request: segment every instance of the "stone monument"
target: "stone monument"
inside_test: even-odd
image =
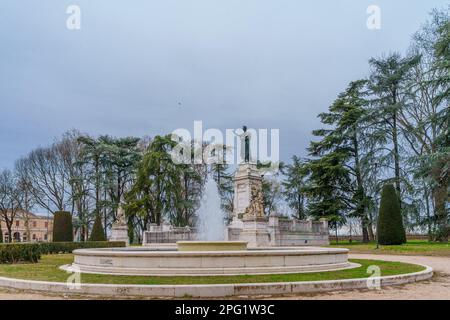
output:
[[[241,142],[241,148],[240,152],[242,161],[239,165],[234,177],[234,188],[233,219],[226,232],[228,240],[231,234],[235,233],[241,241],[248,241],[249,247],[266,246],[270,245],[270,236],[267,227],[267,219],[264,214],[262,187],[262,176],[251,156],[250,147],[250,142],[251,136],[244,125],[243,132],[240,136]]]
[[[232,241],[247,241],[249,247],[292,246],[329,245],[327,221],[303,221],[292,218],[281,217],[276,214],[266,217],[264,213],[264,207],[262,187],[262,175],[251,155],[250,148],[251,136],[244,125],[243,130],[243,134],[240,135],[241,145],[240,155],[243,160],[239,164],[234,177],[234,198],[232,220],[225,230],[225,239]]]
[[[125,213],[122,204],[120,204],[117,211],[117,215],[116,220],[113,224],[112,226],[112,230],[111,234],[110,241],[124,241],[128,247],[129,244],[128,229],[127,221],[126,223]]]

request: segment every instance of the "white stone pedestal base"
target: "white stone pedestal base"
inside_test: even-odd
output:
[[[129,246],[128,227],[129,226],[119,226],[115,225],[112,227],[112,231],[111,236],[109,241],[122,241],[126,243],[126,246]]]
[[[270,240],[270,234],[267,228],[267,221],[243,221],[244,226],[240,234],[240,241],[248,241],[248,247],[266,247],[271,245]]]

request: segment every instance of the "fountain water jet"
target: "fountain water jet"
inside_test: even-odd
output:
[[[210,176],[207,181],[201,202],[201,205],[198,211],[198,220],[197,224],[198,232],[198,240],[205,241],[219,241],[224,240],[224,232],[225,226],[223,213],[221,209],[221,201],[216,183],[212,177]]]

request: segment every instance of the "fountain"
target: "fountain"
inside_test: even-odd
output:
[[[218,190],[217,185],[213,178],[210,176],[207,180],[198,214],[197,231],[198,240],[207,241],[220,241],[224,239],[224,215],[221,209],[221,202]]]
[[[262,209],[261,176],[254,163],[249,163],[248,138],[245,144],[246,163],[240,164],[235,176],[235,194],[233,222],[225,229],[223,214],[220,208],[220,200],[216,184],[213,178],[208,179],[198,213],[197,236],[198,241],[178,241],[174,243],[152,243],[139,247],[89,249],[74,250],[74,264],[61,267],[66,270],[76,270],[80,272],[104,274],[162,276],[193,276],[259,274],[279,274],[336,270],[354,267],[356,266],[348,261],[348,249],[298,246],[297,244],[328,243],[328,229],[326,221],[314,223],[310,221],[288,223],[284,222],[283,228],[279,228],[277,216],[266,218]],[[224,230],[228,241],[224,241]]]

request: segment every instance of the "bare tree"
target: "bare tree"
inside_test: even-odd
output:
[[[61,147],[56,143],[47,148],[39,148],[32,151],[27,157],[32,193],[37,204],[42,207],[53,213],[56,211],[64,211],[67,204],[67,186],[68,174],[65,169],[62,154]]]
[[[6,227],[8,231],[8,241],[11,242],[13,234],[12,233],[12,227],[16,217],[18,213],[22,208],[22,194],[18,187],[17,179],[14,175],[10,170],[3,170],[0,174],[0,215],[3,221],[5,221]]]
[[[29,163],[26,158],[22,158],[15,162],[15,173],[17,180],[17,184],[18,190],[21,194],[23,201],[22,205],[23,209],[22,217],[24,221],[26,232],[28,242],[30,237],[30,218],[32,217],[31,213],[30,213],[36,202],[32,192],[32,186],[31,177],[29,171]]]

